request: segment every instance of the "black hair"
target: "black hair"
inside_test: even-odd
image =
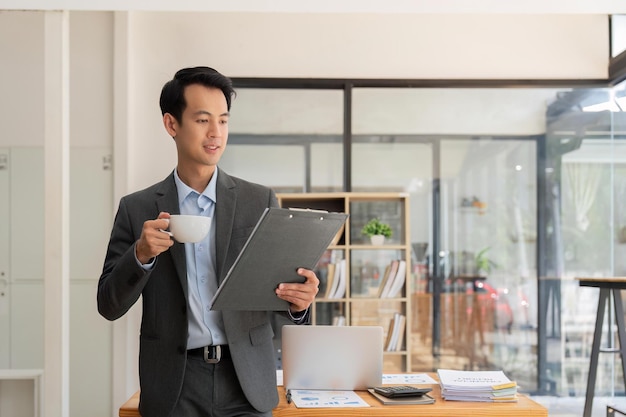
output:
[[[198,66],[200,67],[185,68],[176,72],[173,79],[167,82],[162,89],[160,99],[160,106],[162,114],[168,113],[175,117],[177,121],[182,122],[182,116],[187,104],[185,100],[184,93],[185,87],[192,84],[199,84],[206,87],[219,88],[223,92],[226,99],[228,111],[230,111],[232,98],[236,95],[231,79],[223,75],[214,69],[209,67]]]

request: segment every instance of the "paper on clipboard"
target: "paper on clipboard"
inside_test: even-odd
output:
[[[211,302],[211,310],[244,310],[283,311],[288,309],[288,303],[276,296],[275,290],[279,283],[288,282],[304,282],[303,278],[295,272],[300,268],[313,269],[329,245],[348,217],[346,213],[331,213],[314,210],[295,210],[283,208],[267,208],[259,220],[248,240],[216,292]]]

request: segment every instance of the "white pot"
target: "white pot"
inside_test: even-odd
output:
[[[374,236],[370,236],[370,238],[371,244],[377,246],[382,245],[384,244],[385,236],[383,235],[372,235]]]

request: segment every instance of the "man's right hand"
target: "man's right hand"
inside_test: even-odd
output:
[[[169,249],[174,243],[172,239],[168,233],[164,232],[168,227],[170,214],[166,212],[161,212],[157,219],[144,222],[141,235],[136,245],[136,256],[141,264],[147,264],[155,257],[161,253]]]

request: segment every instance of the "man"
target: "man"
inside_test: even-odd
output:
[[[209,306],[213,293],[233,263],[265,208],[278,205],[274,192],[268,188],[233,177],[218,169],[217,165],[227,144],[229,112],[234,91],[230,80],[210,67],[197,67],[180,70],[162,89],[160,101],[164,127],[175,143],[178,157],[176,169],[163,181],[121,199],[113,227],[97,294],[98,308],[101,315],[110,320],[120,318],[142,296],[143,311],[140,339],[139,369],[141,392],[139,409],[143,417],[170,416],[269,416],[278,402],[271,312],[247,311],[211,311]],[[280,284],[275,295],[291,304],[289,310],[281,313],[298,324],[308,321],[308,310],[318,291],[319,281],[313,271],[302,269],[297,272],[306,280],[301,284]],[[213,218],[209,235],[199,243],[176,243],[166,232],[169,215],[178,213],[209,216]]]

